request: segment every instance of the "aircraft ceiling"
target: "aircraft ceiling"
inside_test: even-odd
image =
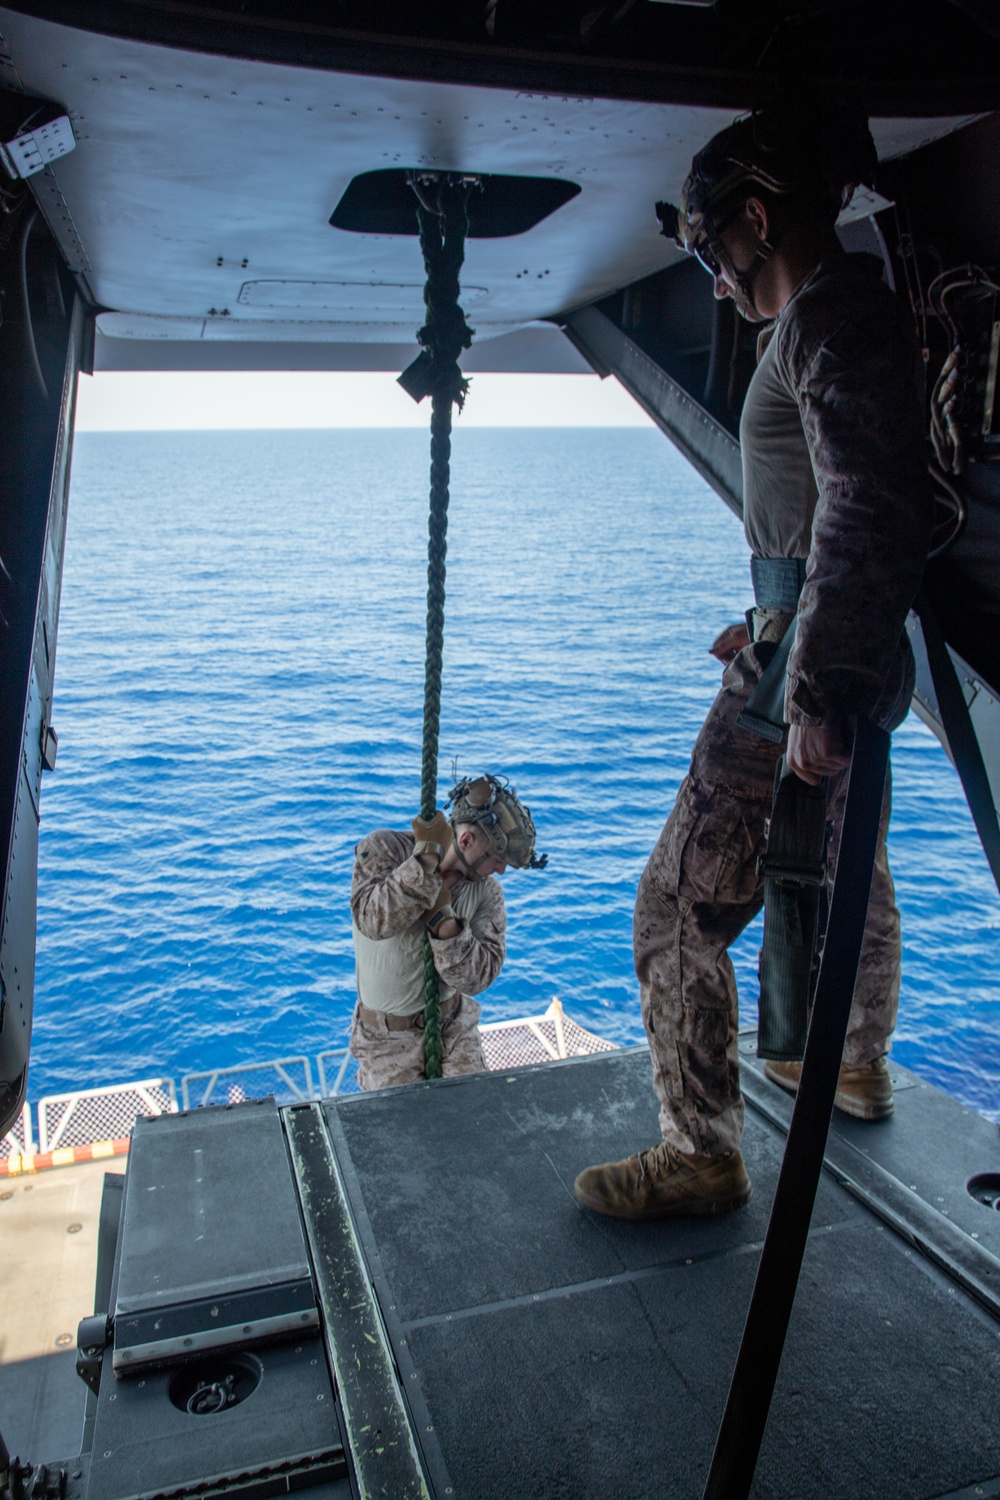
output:
[[[579,368],[560,336],[544,322],[664,267],[679,253],[659,235],[652,203],[677,192],[694,150],[733,116],[733,109],[560,95],[337,72],[209,54],[88,32],[0,8],[0,81],[62,104],[72,119],[77,148],[30,181],[69,264],[104,311],[98,319],[104,367],[257,366],[397,367],[422,319],[423,269],[416,237],[354,233],[330,227],[329,218],[354,176],[390,166],[563,179],[579,185],[581,193],[522,235],[468,241],[462,300],[476,333],[479,367]],[[975,117],[968,115],[924,120],[875,120],[872,127],[883,159],[905,153]],[[493,363],[485,345],[499,339]]]

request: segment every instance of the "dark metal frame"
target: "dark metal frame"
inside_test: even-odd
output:
[[[739,444],[723,425],[690,395],[681,383],[662,368],[604,312],[592,306],[575,311],[562,321],[563,331],[600,376],[614,374],[629,393],[665,433],[694,468],[720,496],[738,518],[742,519],[742,474]]]
[[[322,1314],[323,1332],[351,1456],[355,1482],[362,1497],[391,1496],[396,1500],[429,1500],[430,1488],[400,1388],[391,1351],[370,1282],[338,1161],[331,1147],[320,1104],[289,1107],[283,1118]]]
[[[43,766],[54,763],[55,739],[51,731],[51,710],[77,380],[92,344],[92,320],[42,222],[27,205],[21,206],[22,220],[3,264],[5,285],[20,297],[8,296],[7,320],[0,334],[0,399],[5,434],[0,449],[0,831],[4,846],[4,880],[0,926],[0,1130],[16,1115],[25,1094],[33,1002],[40,783]]]

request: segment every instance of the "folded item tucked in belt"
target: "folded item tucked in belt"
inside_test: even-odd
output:
[[[770,658],[752,695],[737,717],[736,723],[739,727],[774,743],[780,743],[784,736],[786,725],[784,706],[786,671],[788,660],[796,634],[797,618],[793,620],[778,644],[763,642],[757,644],[758,654],[762,656],[770,652]]]
[[[754,591],[756,605],[760,608],[780,610],[791,614],[795,612],[805,579],[806,559],[796,558],[763,558],[753,555],[750,560],[751,579]]]
[[[795,618],[775,646],[759,683],[736,721],[738,726],[774,743],[780,743],[785,733],[784,703],[786,668],[796,632]],[[805,577],[806,560],[797,558],[763,558],[752,555],[750,565],[757,609],[775,610],[795,614]],[[769,643],[760,642],[757,650],[764,655]]]

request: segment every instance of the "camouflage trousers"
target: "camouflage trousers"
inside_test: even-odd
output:
[[[678,790],[676,802],[639,883],[634,919],[634,956],[664,1140],[681,1152],[720,1156],[738,1147],[745,1110],[739,1086],[737,987],[727,949],[762,908],[763,886],[756,865],[764,846],[764,822],[770,812],[775,767],[782,748],[737,727],[735,719],[759,681],[763,665],[751,644],[725,670],[721,689],[694,746],[690,771]],[[843,1057],[856,1066],[886,1053],[897,1012],[901,954],[900,923],[885,849],[891,790],[887,781],[866,931]],[[848,775],[831,778],[828,807],[834,826],[828,871],[833,879]]]
[[[413,1025],[405,1029],[391,1029],[385,1014],[364,1010],[358,1004],[355,1008],[349,1042],[350,1050],[358,1062],[357,1079],[362,1090],[377,1090],[425,1079],[423,1011],[416,1014]],[[482,1009],[476,1000],[459,994],[457,1007],[442,1016],[442,1074],[446,1077],[483,1071],[486,1065],[478,1027]]]

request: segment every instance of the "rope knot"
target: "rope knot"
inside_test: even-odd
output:
[[[456,174],[409,173],[409,182],[418,199],[417,218],[426,274],[424,298],[427,319],[416,335],[422,351],[399,378],[399,382],[416,402],[430,394],[463,407],[469,384],[457,364],[462,351],[471,346],[473,335],[460,304],[460,272],[464,259],[465,241],[469,228],[468,199],[479,180]]]

